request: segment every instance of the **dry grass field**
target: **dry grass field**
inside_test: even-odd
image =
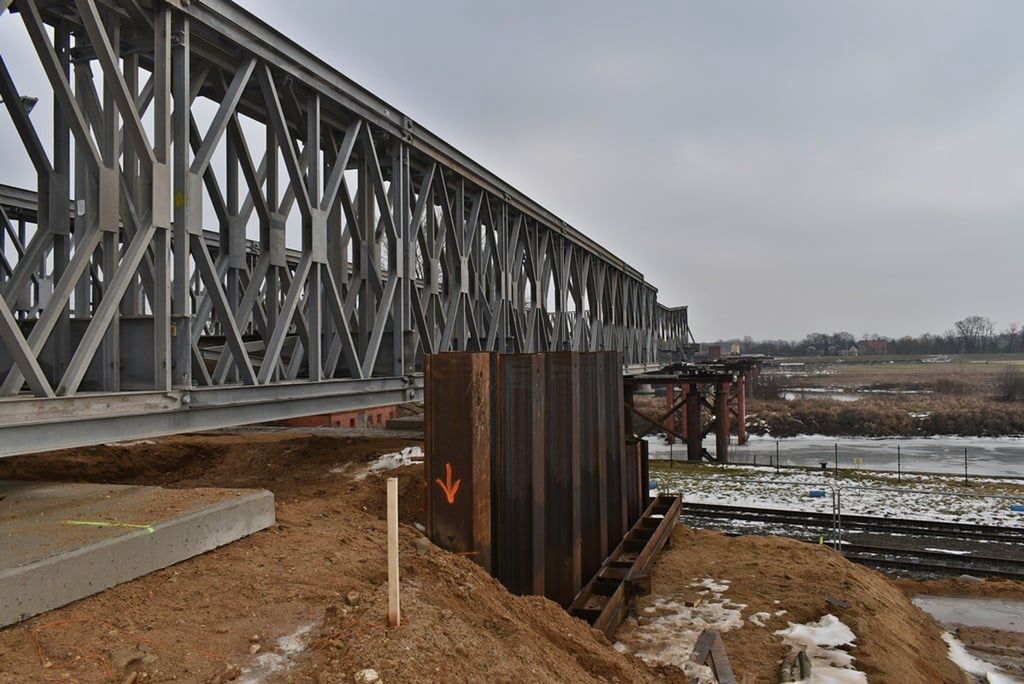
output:
[[[764,383],[748,410],[752,429],[777,435],[816,434],[851,436],[916,436],[939,435],[992,436],[1024,434],[1024,401],[1004,401],[1005,387],[1024,378],[1024,355],[957,355],[949,358],[949,362],[928,362],[917,356],[895,356],[840,358],[787,358],[778,360],[779,365],[763,374]]]

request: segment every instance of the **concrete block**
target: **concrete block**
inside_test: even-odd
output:
[[[275,524],[274,494],[260,490],[202,489],[169,490],[157,487],[64,483],[0,482],[0,628],[174,564],[242,538]]]

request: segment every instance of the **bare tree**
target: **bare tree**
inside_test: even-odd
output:
[[[957,338],[960,342],[964,352],[983,351],[994,333],[995,325],[991,319],[982,316],[972,315],[958,321],[954,325],[954,330]]]
[[[1015,352],[1018,346],[1018,339],[1021,329],[1014,320],[1008,324],[1006,329],[1000,336],[999,342],[1001,350],[1008,352]]]

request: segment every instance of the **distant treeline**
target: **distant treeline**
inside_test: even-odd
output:
[[[984,316],[969,316],[954,323],[953,327],[941,334],[926,333],[919,336],[887,337],[876,334],[865,334],[859,338],[848,332],[812,333],[799,340],[755,340],[749,336],[740,339],[714,341],[726,351],[737,342],[744,354],[766,354],[778,356],[823,355],[842,355],[919,354],[924,355],[970,353],[1024,353],[1024,328],[1013,321],[998,333],[996,323]]]

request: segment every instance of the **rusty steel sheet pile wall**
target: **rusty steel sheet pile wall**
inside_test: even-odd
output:
[[[641,442],[626,446],[624,435],[622,357],[620,352],[565,352],[502,354],[451,352],[426,357],[425,469],[428,536],[439,546],[474,559],[514,593],[543,595],[567,607],[646,508],[648,486]],[[488,535],[480,528],[486,520],[492,525]],[[472,486],[461,481],[471,477]]]

